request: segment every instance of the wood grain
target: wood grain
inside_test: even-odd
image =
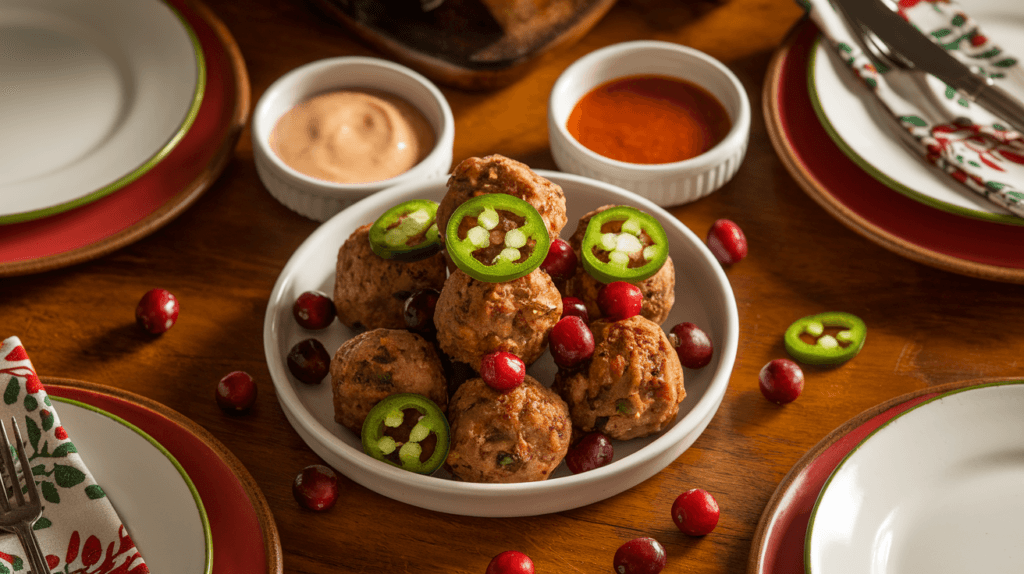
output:
[[[145,238],[101,258],[59,270],[0,280],[0,336],[19,335],[40,374],[82,379],[117,387],[164,404],[203,426],[238,457],[262,489],[279,529],[286,574],[440,572],[482,574],[492,556],[512,548],[532,556],[538,573],[610,572],[614,550],[632,537],[655,536],[670,556],[665,572],[703,574],[745,571],[758,520],[779,483],[807,450],[856,414],[899,395],[949,382],[986,377],[1020,377],[1024,370],[1024,287],[953,274],[900,257],[851,231],[808,197],[777,157],[765,128],[761,91],[772,54],[802,13],[793,0],[730,0],[713,4],[691,0],[620,0],[580,42],[549,53],[518,81],[497,91],[471,92],[442,87],[456,117],[455,159],[499,152],[542,169],[555,169],[547,143],[546,100],[556,78],[569,64],[592,50],[622,41],[651,37],[692,46],[720,59],[737,74],[751,99],[753,118],[748,155],[735,178],[710,196],[670,211],[701,238],[718,217],[736,221],[750,241],[749,257],[726,270],[740,308],[740,347],[730,385],[720,410],[694,445],[661,473],[620,495],[577,510],[530,518],[502,519],[467,518],[422,510],[383,497],[344,478],[338,505],[319,515],[299,508],[291,494],[291,482],[304,466],[320,461],[291,428],[277,402],[263,353],[263,318],[273,284],[289,256],[317,226],[274,201],[257,178],[246,128],[223,175],[186,212]],[[206,0],[237,41],[247,64],[254,100],[279,76],[306,62],[339,55],[379,55],[356,38],[343,35],[306,3],[289,0]],[[834,368],[806,367],[806,389],[797,401],[781,407],[765,400],[758,391],[757,373],[768,360],[785,356],[781,334],[794,319],[826,310],[849,311],[868,324],[867,345],[854,360]],[[717,498],[723,513],[716,531],[702,538],[688,538],[675,528],[668,511],[676,495],[691,487],[704,487]],[[180,298],[181,316],[173,329],[155,339],[140,332],[134,324],[134,307],[144,292],[155,287],[168,289]],[[212,397],[217,380],[232,370],[246,370],[256,378],[260,395],[253,411],[241,417],[222,414]]]

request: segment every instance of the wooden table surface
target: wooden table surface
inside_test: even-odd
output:
[[[709,197],[670,211],[701,237],[718,217],[737,221],[750,241],[749,257],[727,270],[739,307],[740,348],[725,399],[709,427],[683,455],[656,476],[608,500],[568,512],[530,518],[488,519],[445,515],[392,501],[342,477],[338,505],[324,514],[301,510],[291,496],[292,479],[304,466],[320,461],[288,424],[275,396],[263,352],[263,319],[271,289],[286,260],[318,224],[289,211],[270,196],[257,177],[246,129],[225,172],[193,207],[151,236],[94,261],[40,274],[0,280],[0,336],[20,336],[41,375],[76,378],[123,388],[163,403],[204,426],[238,456],[263,490],[279,529],[285,573],[432,572],[483,573],[491,557],[510,548],[530,554],[538,572],[610,572],[614,550],[632,537],[653,536],[667,548],[667,572],[718,573],[745,571],[757,522],[777,485],[802,454],[843,422],[878,403],[914,390],[965,379],[1020,376],[1024,371],[1024,287],[960,276],[917,264],[877,246],[838,223],[802,191],[777,157],[764,127],[761,90],[770,56],[802,13],[793,0],[731,0],[708,4],[694,0],[621,0],[583,40],[543,57],[536,68],[510,87],[484,93],[443,88],[456,118],[455,160],[498,152],[542,169],[556,169],[547,144],[546,111],[548,93],[561,70],[589,51],[620,41],[653,37],[692,46],[722,60],[739,76],[751,99],[753,118],[748,155],[735,179]],[[233,33],[247,62],[254,104],[271,82],[296,66],[328,56],[376,54],[300,0],[207,1]],[[845,310],[861,316],[868,326],[868,342],[857,358],[837,368],[806,368],[806,389],[794,403],[781,407],[765,400],[758,391],[757,373],[768,360],[785,356],[781,334],[794,318],[826,310]],[[716,496],[723,515],[715,532],[701,539],[684,536],[672,523],[668,509],[678,493],[697,486]],[[158,339],[143,335],[134,323],[133,310],[142,294],[155,286],[171,290],[182,302],[179,323]],[[246,370],[258,380],[259,400],[252,413],[242,417],[225,416],[212,399],[217,380],[232,370]]]

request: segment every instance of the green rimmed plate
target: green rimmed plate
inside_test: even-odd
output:
[[[961,216],[1014,225],[1024,225],[1024,218],[1018,217],[955,182],[904,147],[869,92],[845,67],[831,51],[819,41],[814,47],[808,66],[808,86],[812,105],[825,130],[841,151],[868,174],[889,188],[925,205]],[[991,0],[963,0],[960,5],[1007,54],[1024,54],[1024,4]],[[934,95],[929,105],[949,116],[982,113],[954,93],[947,92],[945,84],[930,76],[926,86]],[[1018,69],[1011,72],[1000,85],[1024,100],[1024,78]],[[1022,167],[1011,165],[1010,169],[1020,171]]]
[[[160,0],[99,0],[92,2],[62,2],[58,0],[6,0],[0,7],[0,138],[0,225],[42,218],[94,201],[124,187],[157,165],[182,139],[198,114],[206,79],[204,57],[195,33],[177,10]]]

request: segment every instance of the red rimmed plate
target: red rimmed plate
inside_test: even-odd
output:
[[[819,493],[833,471],[849,452],[880,427],[895,417],[932,398],[951,391],[1005,380],[994,378],[955,382],[911,392],[871,408],[858,415],[830,433],[802,457],[782,480],[766,506],[755,533],[747,570],[747,574],[804,574],[805,538],[808,522]]]
[[[807,65],[819,30],[806,18],[792,30],[771,61],[763,90],[764,112],[770,138],[784,165],[808,195],[846,226],[863,236],[889,250],[915,261],[941,269],[979,278],[1024,284],[1024,257],[1019,250],[1024,243],[1024,227],[967,218],[932,208],[894,192],[861,169],[838,148],[820,124],[811,104],[807,82]]]
[[[119,191],[73,210],[36,220],[0,226],[0,277],[28,274],[59,268],[96,258],[140,239],[171,221],[194,203],[222,172],[248,118],[250,93],[247,72],[239,49],[225,26],[208,8],[197,2],[182,0],[167,0],[186,19],[198,38],[206,60],[207,80],[201,106],[192,126],[178,145],[159,164]]]
[[[93,383],[61,378],[40,377],[49,395],[73,400],[98,408],[122,418],[143,430],[173,455],[194,483],[208,515],[214,550],[213,574],[279,574],[283,571],[281,546],[276,526],[269,506],[255,481],[242,464],[225,446],[196,423],[162,404],[126,391]]]

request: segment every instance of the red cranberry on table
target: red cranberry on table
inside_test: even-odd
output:
[[[772,360],[763,367],[759,374],[759,386],[762,393],[768,400],[780,404],[785,404],[793,401],[799,396],[804,387],[804,375],[802,370],[793,360],[783,358]]]
[[[631,540],[622,545],[615,553],[613,563],[615,571],[619,574],[657,574],[662,571],[666,564],[667,558],[665,550],[657,540],[647,537],[642,537]]]
[[[300,326],[312,330],[320,330],[329,326],[337,315],[333,301],[324,294],[318,291],[306,291],[299,296],[293,305],[293,315]]]
[[[152,334],[161,334],[171,328],[177,320],[179,312],[179,304],[175,296],[167,290],[161,289],[152,289],[143,295],[137,306],[135,312],[136,322],[146,331]]]
[[[561,317],[572,316],[576,316],[582,319],[585,323],[589,323],[589,314],[583,301],[575,297],[562,297],[562,304],[563,308]]]
[[[603,316],[615,321],[626,319],[640,314],[642,306],[643,296],[639,287],[623,281],[615,281],[604,286],[598,291],[597,304]]]
[[[310,384],[319,384],[329,371],[331,358],[322,344],[316,339],[311,338],[301,341],[293,346],[287,356],[287,364],[290,372],[303,383]]]
[[[669,333],[669,341],[675,349],[682,365],[691,369],[700,369],[709,364],[713,355],[713,345],[707,334],[693,323],[685,322],[673,326]]]
[[[218,383],[215,394],[217,403],[224,411],[232,413],[243,413],[249,410],[256,401],[257,393],[257,387],[252,378],[248,373],[241,371],[234,371],[224,376]]]
[[[335,504],[338,494],[338,476],[332,469],[323,465],[316,464],[305,467],[296,477],[293,483],[292,492],[295,499],[302,507],[315,511],[322,511],[330,508]]]
[[[552,356],[556,364],[562,367],[571,368],[578,365],[592,356],[595,347],[595,343],[592,332],[581,318],[574,316],[562,317],[553,328],[549,336],[549,342]]]
[[[723,265],[732,265],[746,257],[748,250],[747,241],[743,232],[737,224],[727,219],[720,219],[715,221],[709,231],[706,242],[713,255]]]
[[[548,273],[553,279],[567,280],[573,276],[576,270],[578,262],[578,258],[574,251],[568,243],[560,238],[555,238],[551,243],[547,256],[541,264],[541,269]]]
[[[418,289],[407,298],[404,305],[403,316],[407,327],[411,330],[420,334],[431,335],[435,333],[436,329],[433,321],[436,305],[440,292],[434,289]]]
[[[568,450],[565,461],[570,471],[577,474],[604,466],[612,462],[614,453],[613,446],[609,438],[601,432],[591,432],[586,435],[575,445]]]
[[[492,558],[486,570],[485,574],[535,574],[534,565],[531,559],[527,555],[517,551],[510,550],[501,553]]]
[[[695,488],[684,492],[677,497],[671,508],[671,516],[678,528],[684,533],[691,536],[703,536],[713,531],[719,520],[720,512],[717,502],[710,493],[703,489]]]
[[[488,386],[500,392],[507,392],[519,386],[525,380],[526,368],[522,360],[515,354],[503,351],[497,351],[488,354],[483,357],[480,370],[480,375]]]

